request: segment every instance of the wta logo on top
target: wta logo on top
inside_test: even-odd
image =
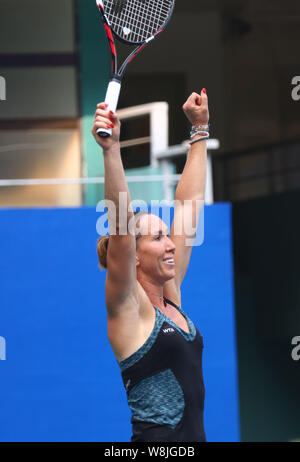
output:
[[[4,77],[0,76],[0,101],[6,101],[6,81]]]

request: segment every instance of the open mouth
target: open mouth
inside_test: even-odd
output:
[[[168,264],[169,265],[174,265],[175,264],[174,259],[175,258],[170,258],[165,260],[164,259],[164,263]]]

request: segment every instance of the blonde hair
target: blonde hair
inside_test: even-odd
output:
[[[100,269],[102,269],[106,270],[107,268],[107,257],[109,242],[109,235],[104,235],[106,236],[101,236],[97,241],[97,251]],[[149,214],[147,215],[151,214],[148,212],[142,211],[141,211],[134,212],[134,214],[137,226],[138,222],[142,215]],[[137,241],[140,236],[141,235],[136,235],[136,239]]]

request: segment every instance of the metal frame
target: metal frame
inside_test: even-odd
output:
[[[119,120],[127,120],[137,118],[146,115],[150,115],[150,136],[131,140],[127,140],[121,143],[121,147],[127,147],[146,143],[150,143],[150,158],[152,167],[162,167],[162,175],[152,175],[128,176],[126,178],[128,183],[147,182],[163,182],[164,188],[164,199],[171,201],[174,199],[173,194],[174,185],[180,180],[181,175],[172,173],[172,159],[184,154],[188,155],[189,147],[189,142],[185,140],[182,144],[170,147],[168,146],[169,132],[168,124],[169,120],[168,114],[169,110],[169,105],[165,102],[158,102],[122,109],[118,111]],[[50,179],[12,179],[0,180],[0,187],[17,186],[51,185],[78,184],[104,184],[104,177],[98,177],[96,178],[72,178]],[[221,143],[216,139],[209,139],[207,142],[207,176],[205,196],[205,204],[212,204],[214,200],[213,187],[212,162],[210,151],[219,149]],[[19,148],[14,146],[14,150]]]

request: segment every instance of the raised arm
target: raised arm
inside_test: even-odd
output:
[[[106,302],[109,317],[114,318],[120,315],[128,315],[128,311],[134,314],[138,312],[138,301],[136,275],[136,245],[135,236],[128,232],[128,222],[133,217],[133,213],[130,208],[130,195],[121,158],[119,141],[120,131],[120,122],[116,114],[108,111],[104,102],[97,106],[92,132],[98,144],[102,147],[103,151],[105,174],[105,195],[106,205],[108,209],[108,218],[110,230],[110,234],[107,255]],[[112,136],[108,138],[102,138],[98,136],[96,132],[98,128],[109,128],[112,127]]]
[[[196,229],[200,213],[204,204],[204,200],[206,179],[206,163],[207,159],[206,140],[201,140],[191,145],[191,146],[183,172],[175,193],[175,203],[174,218],[171,230],[171,239],[176,244],[175,261],[175,268],[176,278],[166,283],[164,289],[164,296],[176,302],[180,305],[181,301],[180,287],[186,273],[190,260],[195,236],[189,235],[189,223]],[[194,92],[184,104],[183,109],[191,124],[195,126],[207,126],[209,121],[208,101],[206,91],[204,88],[200,95]],[[177,233],[175,223],[180,224],[181,233]],[[199,139],[202,135],[195,135],[194,140]]]

